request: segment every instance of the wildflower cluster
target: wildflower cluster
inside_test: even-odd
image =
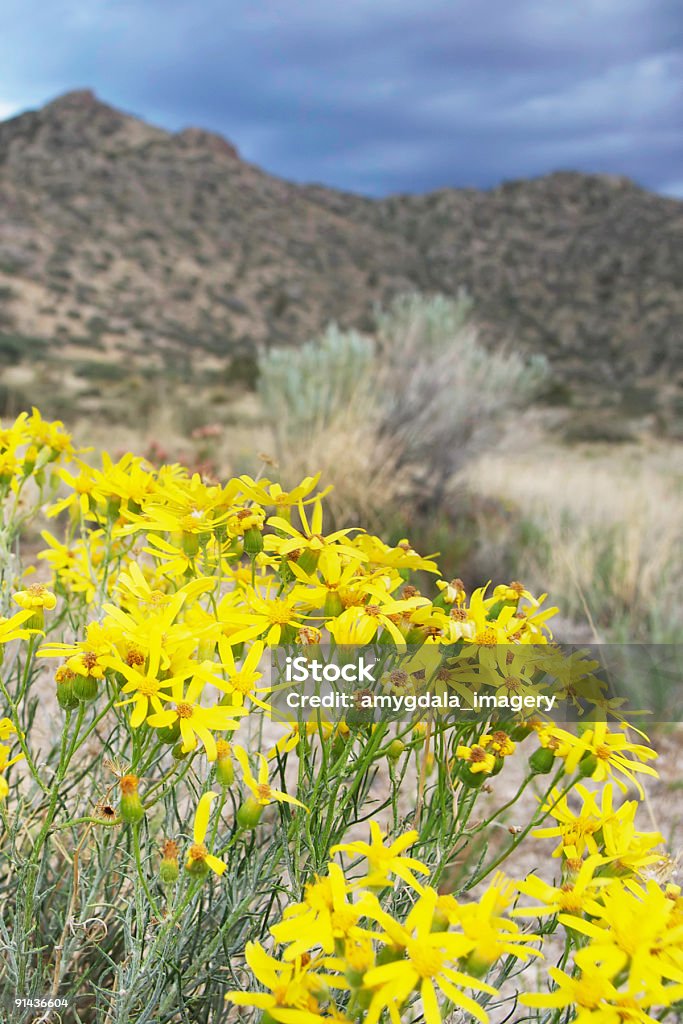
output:
[[[565,953],[551,993],[525,994],[529,1011],[575,1006],[577,1019],[597,1024],[645,1021],[680,998],[682,932],[680,892],[646,877],[667,861],[662,835],[638,830],[635,814],[656,753],[627,725],[587,656],[569,660],[554,643],[548,622],[555,611],[517,582],[468,591],[460,580],[441,580],[435,558],[421,556],[406,539],[392,546],[360,529],[329,524],[317,475],[292,488],[246,475],[222,483],[134,456],[83,458],[59,424],[46,424],[36,411],[0,431],[1,486],[0,693],[0,814],[7,857],[0,872],[7,921],[0,927],[0,966],[16,990],[84,993],[78,979],[86,976],[97,1022],[134,1020],[173,1024],[180,999],[206,1022],[224,1012],[224,998],[283,1024],[331,1021],[442,1021],[455,1008],[480,1021],[511,997],[509,986],[542,951],[542,936],[564,934]],[[266,666],[278,647],[293,644],[303,652],[361,644],[394,666],[382,683],[392,694],[420,693],[426,686],[468,699],[474,690],[496,699],[488,712],[460,717],[438,713],[375,721],[355,707],[335,722],[318,715],[280,720],[271,715],[272,684]],[[536,873],[513,882],[497,870],[524,842],[543,846],[552,839],[557,884]],[[22,526],[42,513],[51,522],[29,579],[14,558]],[[528,709],[551,677],[557,695],[582,719],[577,730]],[[537,797],[523,824],[509,825],[527,791]],[[629,936],[627,921],[646,913],[652,930]],[[526,916],[541,920],[538,937],[519,923]],[[521,782],[508,782],[508,765],[521,765]],[[50,914],[37,913],[38,899],[49,899]],[[244,961],[263,989],[255,992]],[[358,837],[369,820],[370,842]],[[10,1022],[24,1024],[21,1007]]]
[[[427,1024],[441,1024],[440,1001],[465,1011],[481,1023],[489,1020],[480,997],[496,996],[497,990],[481,978],[503,957],[525,962],[542,954],[532,945],[539,937],[524,933],[506,914],[516,893],[513,885],[499,873],[477,902],[462,902],[418,881],[417,875],[430,876],[429,867],[404,853],[418,838],[417,830],[408,832],[389,844],[373,822],[370,843],[357,841],[332,847],[332,853],[360,854],[367,864],[366,875],[351,879],[339,864],[330,861],[325,875],[315,877],[306,887],[302,901],[288,905],[280,921],[270,928],[271,936],[282,950],[277,958],[255,941],[248,945],[245,958],[254,976],[269,992],[231,991],[226,998],[239,1006],[255,1006],[265,1011],[264,1019],[285,1022],[296,1018],[302,1024],[314,1024],[322,1019],[377,1023],[387,1011],[391,1020],[398,1020],[419,998]],[[412,892],[407,903],[386,909],[382,904],[391,903],[393,879],[404,881]]]

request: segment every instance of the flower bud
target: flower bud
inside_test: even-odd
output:
[[[509,733],[511,740],[518,742],[522,741],[534,731],[532,726],[527,723],[523,723],[513,727]]]
[[[244,533],[243,537],[244,549],[245,553],[251,558],[263,551],[264,544],[262,530],[257,526],[250,526]]]
[[[348,739],[348,735],[337,732],[334,736],[332,744],[332,759],[337,760],[341,757],[346,747]],[[344,725],[347,726],[347,724],[344,720]]]
[[[329,590],[326,596],[323,613],[326,618],[336,618],[343,612],[344,608],[341,597],[337,591]]]
[[[108,499],[106,507],[106,513],[107,517],[110,522],[116,522],[120,516],[121,504],[120,499]]]
[[[218,740],[216,745],[217,747],[217,756],[215,764],[215,776],[220,785],[224,787],[228,787],[232,785],[235,776],[233,762],[232,762],[230,745],[225,740]]]
[[[595,754],[589,751],[581,758],[578,767],[578,772],[583,778],[592,777],[598,766],[598,760]]]
[[[121,792],[121,801],[120,806],[121,816],[124,822],[131,824],[135,824],[139,822],[143,819],[145,812],[141,800],[137,791],[139,783],[138,777],[133,774],[126,774],[120,780],[119,785]]]
[[[205,877],[209,872],[209,866],[206,861],[208,851],[203,843],[196,843],[191,846],[185,864],[186,869],[191,875],[201,878]]]
[[[398,760],[404,752],[406,748],[404,743],[398,739],[394,739],[389,745],[386,752],[386,755],[389,760],[394,762]]]
[[[65,665],[58,667],[55,677],[56,681],[56,694],[58,703],[61,708],[66,711],[75,709],[79,703],[79,699],[74,692],[74,682],[75,674]]]
[[[459,771],[458,776],[463,785],[469,788],[479,788],[482,784],[489,776],[487,772],[473,772],[467,763],[463,763]]]
[[[467,974],[478,979],[483,979],[491,968],[493,961],[483,956],[476,950],[473,950],[466,959],[464,969]]]
[[[163,884],[172,884],[178,879],[179,871],[178,861],[179,851],[177,843],[172,840],[166,840],[162,847],[162,858],[159,871],[160,878]]]
[[[263,812],[263,806],[254,798],[250,796],[241,806],[238,810],[236,817],[238,825],[245,830],[252,830],[256,828],[259,822]]]
[[[310,575],[313,572],[317,566],[319,558],[319,552],[306,547],[302,552],[297,560],[297,564],[305,573]]]
[[[432,922],[431,929],[434,933],[447,931],[450,925],[449,917],[439,906],[435,907]]]
[[[566,856],[566,849],[564,853],[562,868],[563,874],[563,883],[572,885],[576,882],[584,862],[581,857],[572,857]]]
[[[93,677],[76,674],[73,681],[73,694],[79,701],[88,702],[95,700],[98,694],[98,685],[97,680]]]
[[[286,557],[283,557],[280,562],[278,572],[281,582],[286,585],[293,582],[296,578],[290,566]]]
[[[400,946],[385,945],[379,951],[376,958],[376,963],[378,967],[393,963],[403,958],[404,952]]]
[[[45,623],[44,608],[36,608],[31,615],[23,624],[24,628],[34,630],[44,631]]]
[[[179,720],[177,720],[167,726],[157,728],[156,732],[160,740],[165,743],[174,743],[180,738],[180,731]]]
[[[420,748],[424,745],[426,734],[426,723],[422,722],[417,722],[412,731],[413,738],[413,742],[416,748]]]
[[[356,729],[372,724],[374,720],[374,709],[371,702],[372,692],[366,689],[360,689],[352,694],[354,705],[346,711],[345,720],[349,728]]]
[[[359,989],[362,984],[365,972],[366,971],[348,967],[345,972],[345,977],[352,989]]]
[[[26,477],[32,473],[35,466],[38,455],[37,449],[35,445],[30,445],[27,449],[24,457],[23,472]]]
[[[193,558],[198,553],[200,545],[198,534],[195,533],[183,532],[181,544],[184,552],[189,558]]]
[[[555,758],[552,750],[548,748],[540,747],[529,757],[528,764],[533,774],[548,774],[553,768]]]

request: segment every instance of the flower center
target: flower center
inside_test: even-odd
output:
[[[569,885],[561,886],[561,893],[559,900],[562,910],[575,913],[580,913],[582,909],[582,902],[580,897],[575,891],[573,887]]]
[[[443,958],[440,952],[435,949],[431,949],[422,942],[418,940],[411,940],[408,944],[406,948],[407,955],[418,974],[423,978],[432,978],[439,974],[443,967]]]
[[[142,695],[148,697],[156,695],[159,688],[159,680],[149,676],[144,678],[144,679],[138,687],[138,692]]]
[[[478,631],[475,636],[474,641],[477,644],[484,646],[495,646],[497,643],[497,636],[496,631],[492,628],[488,627]]]
[[[286,602],[276,600],[271,602],[269,610],[269,619],[275,624],[285,625],[290,622],[294,614],[292,609],[288,606]]]

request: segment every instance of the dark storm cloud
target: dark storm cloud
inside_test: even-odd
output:
[[[683,71],[683,25],[678,0],[582,0],[564,4],[538,0],[446,2],[442,0],[350,0],[336,10],[313,0],[283,2],[155,0],[61,0],[28,8],[21,0],[9,0],[0,52],[4,73],[0,93],[0,110],[37,104],[68,88],[91,84],[103,99],[173,129],[193,122],[228,134],[245,157],[282,176],[378,194],[393,191],[419,191],[449,185],[487,187],[507,178],[536,175],[560,168],[627,174],[650,188],[683,193],[683,148],[680,129]]]

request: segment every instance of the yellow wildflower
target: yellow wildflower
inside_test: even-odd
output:
[[[208,829],[212,804],[219,794],[213,792],[209,792],[202,795],[197,806],[193,829],[193,843],[188,850],[186,862],[186,868],[191,874],[204,875],[210,869],[220,876],[226,871],[227,865],[217,857],[209,852],[204,842]]]
[[[369,869],[362,883],[367,886],[381,888],[391,885],[391,875],[395,875],[411,886],[419,891],[421,887],[414,873],[428,875],[429,871],[419,860],[404,855],[404,851],[415,843],[419,836],[416,830],[408,831],[387,846],[384,842],[385,836],[377,822],[370,821],[370,843],[356,841],[336,845],[331,848],[330,854],[341,852],[354,856],[367,858]]]

